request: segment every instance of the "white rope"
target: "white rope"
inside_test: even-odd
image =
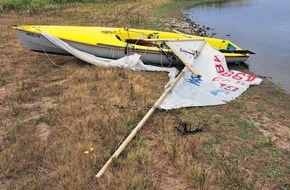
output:
[[[41,46],[43,51],[44,51],[45,54],[52,64],[56,66],[61,68],[62,67],[64,66],[61,66],[55,63],[49,56],[45,50],[41,43],[40,44]]]
[[[39,43],[43,51],[52,64],[60,68],[64,66],[61,66],[55,63],[49,56],[45,50],[40,40],[40,37],[39,39]],[[38,29],[40,32],[42,31]]]

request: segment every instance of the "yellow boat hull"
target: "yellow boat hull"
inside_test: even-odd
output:
[[[204,37],[191,35],[187,36],[178,33],[148,30],[121,28],[99,27],[69,26],[51,26],[45,25],[36,26],[26,25],[24,26],[14,26],[17,35],[24,45],[31,50],[49,53],[68,54],[68,53],[54,45],[42,36],[40,32],[45,32],[55,36],[66,42],[72,46],[82,51],[101,57],[116,59],[136,53],[140,54],[143,62],[148,64],[165,65],[173,65],[180,64],[180,60],[175,57],[172,52],[164,43],[163,39],[171,40],[169,39],[181,40],[190,38],[191,39],[200,39]],[[225,55],[227,62],[244,62],[249,58],[249,53],[243,50],[230,41],[216,38],[204,38],[210,45],[219,50]]]

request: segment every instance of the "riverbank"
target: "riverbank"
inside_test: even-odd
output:
[[[132,142],[110,168],[103,178],[96,180],[94,176],[125,136],[142,118],[162,93],[167,77],[165,73],[136,72],[124,69],[98,68],[84,63],[74,57],[42,54],[26,50],[16,37],[11,28],[13,24],[36,24],[132,27],[137,28],[170,29],[179,27],[174,25],[186,21],[177,10],[167,9],[176,6],[175,2],[169,0],[155,1],[151,0],[133,1],[126,0],[88,4],[68,4],[60,9],[33,14],[20,12],[6,12],[1,15],[0,85],[0,189],[185,189],[286,189],[290,187],[289,122],[289,95],[279,87],[265,80],[258,86],[251,87],[236,100],[224,106],[187,108],[165,112],[161,110],[156,112]],[[176,129],[186,125],[192,129],[200,128],[200,132],[193,135],[183,135]],[[162,11],[173,14],[172,18],[161,18]],[[55,66],[52,61],[61,67]]]
[[[172,2],[164,5],[157,10],[156,10],[154,14],[158,19],[159,22],[164,23],[165,27],[164,30],[168,30],[170,31],[173,29],[177,29],[187,34],[192,34],[202,36],[212,37],[216,35],[216,33],[211,31],[211,27],[202,25],[199,23],[195,23],[195,21],[190,20],[181,10],[187,7],[197,6],[203,4],[209,4],[215,2],[225,2],[229,0],[219,0],[215,1],[211,0],[201,1],[196,0],[198,1],[192,1],[190,2],[186,1]],[[172,15],[176,15],[173,18]]]

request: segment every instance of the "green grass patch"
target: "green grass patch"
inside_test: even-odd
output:
[[[90,3],[99,2],[102,0],[1,0],[0,3],[0,10],[5,11],[13,10],[17,10],[28,11],[32,13],[36,13],[45,10],[51,10],[59,8],[59,6],[63,4],[74,3],[78,2],[81,3]]]

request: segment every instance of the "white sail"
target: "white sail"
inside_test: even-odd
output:
[[[149,65],[145,65],[140,59],[140,55],[136,54],[129,56],[124,57],[116,60],[111,59],[101,58],[85,52],[79,50],[75,48],[63,41],[56,37],[45,32],[42,32],[42,35],[54,44],[60,48],[68,52],[78,58],[86,62],[97,66],[104,67],[114,67],[129,68],[133,70],[146,71],[161,71],[168,72],[169,80],[168,84],[170,84],[178,73],[178,70],[175,68],[166,68]]]
[[[165,99],[159,108],[164,109],[175,109],[183,107],[221,105],[233,100],[243,93],[249,86],[254,84],[258,85],[262,80],[250,74],[233,70],[229,70],[226,64],[225,58],[223,54],[213,48],[203,40],[194,40],[190,41],[166,41],[166,43],[179,58],[194,68],[194,70],[202,76],[200,78],[195,76],[185,67],[183,71],[185,72],[171,92]],[[93,55],[79,50],[71,46],[58,38],[44,32],[41,34],[57,46],[84,61],[98,66],[107,67],[123,67],[130,68],[134,70],[155,71],[164,71],[169,73],[169,77],[170,79],[166,86],[170,85],[179,71],[175,68],[164,68],[143,64],[140,59],[140,55],[136,54],[131,56],[127,56],[117,60],[106,59],[97,57]]]
[[[197,46],[197,41],[192,41],[180,42],[167,42],[172,50],[180,57],[187,61],[201,76],[200,78],[196,77],[186,68],[184,68],[185,74],[182,79],[180,79],[176,86],[159,107],[163,109],[175,109],[183,107],[200,106],[208,106],[224,104],[236,98],[244,92],[250,85],[259,84],[262,80],[250,74],[233,70],[229,70],[226,63],[224,55],[207,44],[206,43],[195,58]]]

